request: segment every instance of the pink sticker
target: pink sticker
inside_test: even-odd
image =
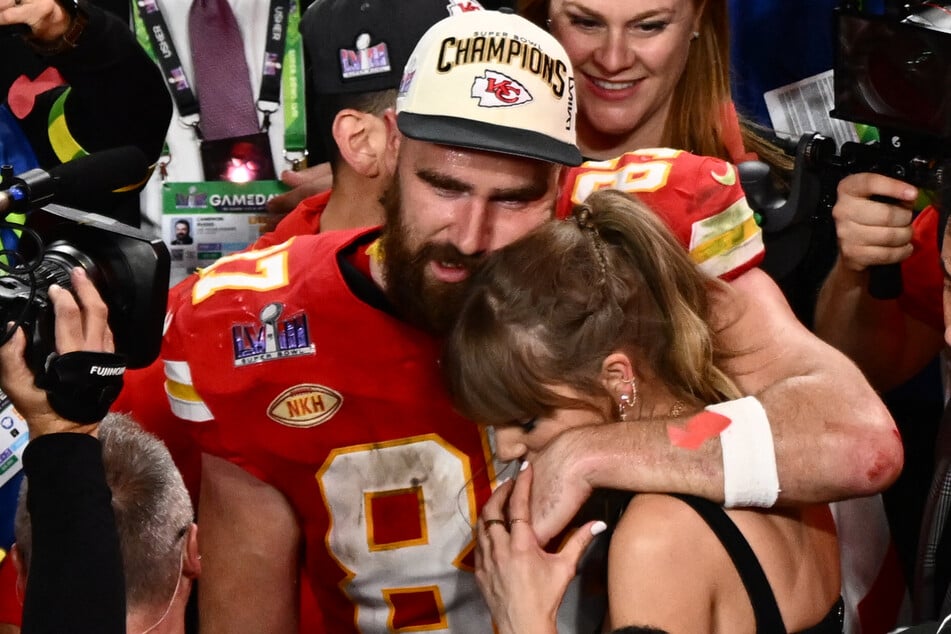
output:
[[[709,411],[704,411],[688,419],[684,428],[668,425],[667,430],[669,439],[672,445],[691,450],[696,450],[707,440],[718,435],[732,423],[731,419],[721,414]]]

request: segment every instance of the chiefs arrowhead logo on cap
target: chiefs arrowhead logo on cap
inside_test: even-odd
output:
[[[487,70],[483,76],[475,78],[471,91],[471,96],[479,100],[479,106],[486,107],[502,107],[518,105],[532,101],[533,97],[525,87],[516,80],[497,71]]]

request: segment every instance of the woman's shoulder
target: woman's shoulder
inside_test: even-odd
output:
[[[718,575],[727,562],[723,551],[716,548],[715,537],[697,513],[682,501],[670,495],[656,494],[636,494],[618,522],[612,537],[609,552],[609,608],[612,623],[631,623],[648,624],[671,631],[710,631],[712,626],[710,607],[719,596]]]
[[[689,543],[697,545],[709,541],[713,543],[716,539],[699,514],[680,498],[666,494],[641,493],[634,496],[615,527],[611,547],[613,552],[623,552],[645,563],[649,560],[661,560],[672,564],[672,558],[682,557],[686,562],[696,563],[696,548],[684,549],[682,544]]]

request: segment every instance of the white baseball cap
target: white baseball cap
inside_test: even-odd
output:
[[[436,23],[422,37],[407,62],[397,98],[398,128],[408,137],[423,141],[523,156],[566,165],[579,165],[583,160],[576,143],[576,123],[577,101],[571,64],[562,46],[549,34],[531,22],[508,11],[474,11],[451,16]]]

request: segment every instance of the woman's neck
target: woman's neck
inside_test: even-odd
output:
[[[577,122],[577,132],[578,144],[583,156],[588,159],[604,160],[611,159],[626,153],[642,149],[664,147],[664,118],[653,119],[624,134],[610,134],[599,131],[583,115],[579,115]]]
[[[648,420],[679,417],[689,409],[694,409],[694,403],[688,402],[679,397],[660,380],[646,380],[643,376],[638,387],[640,394],[639,404],[634,409],[634,419]]]

